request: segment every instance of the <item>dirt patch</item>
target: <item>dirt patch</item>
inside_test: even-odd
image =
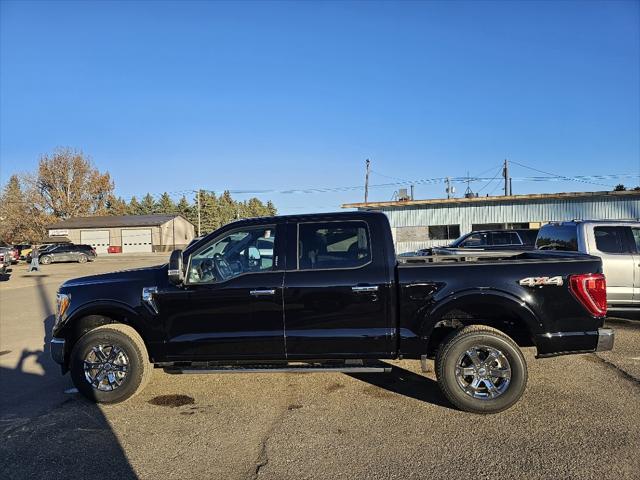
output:
[[[0,351],[0,356],[5,355],[11,353],[11,351],[9,350],[3,350],[5,351]]]
[[[601,359],[599,358],[594,354],[590,354],[588,355],[584,355],[583,358],[588,361],[595,363],[603,363]]]
[[[342,384],[338,383],[332,383],[326,387],[326,391],[330,393],[337,391],[344,388],[346,387]]]
[[[286,408],[289,410],[294,410],[303,408],[303,405],[297,404],[291,404]]]
[[[366,395],[377,398],[392,398],[394,395],[388,391],[376,386],[371,385],[364,388],[363,387],[363,391]]]
[[[148,401],[149,404],[174,408],[186,405],[191,405],[195,403],[194,398],[186,395],[181,395],[176,394],[172,395],[164,395],[155,397]]]

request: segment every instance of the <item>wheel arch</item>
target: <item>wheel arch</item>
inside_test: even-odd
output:
[[[457,293],[446,298],[429,311],[424,322],[421,337],[427,339],[427,355],[433,356],[442,340],[453,331],[472,325],[483,325],[495,328],[509,336],[520,346],[535,346],[536,333],[542,331],[542,324],[536,315],[525,301],[507,292],[496,290],[475,289]]]
[[[98,327],[111,324],[119,324],[126,325],[134,329],[147,345],[147,340],[145,335],[145,331],[137,313],[127,305],[116,302],[102,302],[98,301],[80,307],[72,312],[58,332],[56,332],[56,336],[64,338],[66,342],[65,348],[67,352],[71,352],[76,342],[84,335],[90,331]],[[68,353],[65,357],[65,369],[69,358]]]

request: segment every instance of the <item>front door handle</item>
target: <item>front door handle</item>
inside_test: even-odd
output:
[[[252,290],[250,291],[250,295],[255,296],[260,296],[275,295],[276,290],[274,289],[265,289],[263,290]]]
[[[354,286],[353,288],[352,286],[352,291],[356,293],[366,293],[377,292],[378,290],[378,286]]]

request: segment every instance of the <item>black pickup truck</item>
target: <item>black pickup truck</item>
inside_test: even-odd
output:
[[[435,359],[436,376],[445,396],[461,410],[491,414],[511,407],[523,394],[527,380],[527,367],[519,346],[534,346],[538,357],[612,349],[613,331],[602,328],[606,310],[606,288],[599,258],[568,252],[527,252],[508,257],[465,259],[461,256],[450,262],[425,260],[421,263],[402,264],[396,259],[391,232],[386,216],[380,213],[352,212],[248,219],[228,224],[186,248],[173,252],[167,265],[73,279],[60,286],[57,298],[57,313],[51,343],[52,356],[72,378],[81,394],[105,404],[123,401],[141,390],[155,366],[171,373],[307,371],[385,372],[391,368],[383,359],[420,359],[425,370],[429,359]]]

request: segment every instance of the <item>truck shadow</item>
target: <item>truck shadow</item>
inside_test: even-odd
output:
[[[387,374],[371,373],[359,373],[347,374],[351,377],[377,388],[365,391],[372,396],[390,396],[393,394],[399,394],[423,402],[449,409],[456,410],[444,397],[441,393],[437,383],[433,380],[400,367],[393,365],[391,372]]]
[[[2,434],[0,445],[0,479],[48,479],[53,478],[84,479],[94,473],[103,478],[133,479],[137,477],[108,421],[98,406],[75,395],[65,394],[64,389],[70,387],[69,377],[60,375],[60,367],[49,358],[49,344],[54,318],[43,283],[38,280],[36,285],[45,317],[43,323],[44,332],[42,349],[23,349],[15,368],[0,367],[0,423]],[[40,369],[45,373],[37,373]]]

